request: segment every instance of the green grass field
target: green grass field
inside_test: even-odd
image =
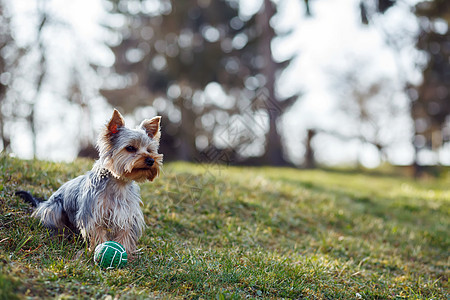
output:
[[[70,164],[61,164],[36,161],[26,161],[0,156],[0,299],[29,298],[91,298],[108,299],[181,298],[228,299],[256,298],[319,299],[449,299],[450,209],[450,174],[444,174],[441,178],[416,181],[397,175],[315,170],[309,171],[292,169],[225,167],[184,164],[167,164],[161,177],[154,182],[141,185],[147,229],[139,244],[142,254],[123,269],[104,271],[94,264],[92,256],[81,239],[72,240],[49,236],[36,220],[30,219],[31,207],[13,194],[17,190],[27,190],[40,197],[48,197],[64,182],[87,171],[93,161],[80,160]]]

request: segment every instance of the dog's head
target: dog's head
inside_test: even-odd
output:
[[[97,147],[99,151],[100,160],[104,168],[108,169],[116,178],[140,181],[148,180],[153,181],[158,175],[162,166],[163,155],[158,153],[159,143],[161,134],[160,129],[160,123],[161,117],[157,116],[151,119],[146,119],[135,129],[126,128],[124,119],[118,110],[114,110],[112,117],[98,138]]]

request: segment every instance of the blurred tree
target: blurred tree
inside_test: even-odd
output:
[[[251,144],[255,134],[259,129],[256,121],[244,121],[247,133],[238,132],[232,138],[225,127],[237,116],[254,117],[254,113],[265,110],[268,121],[265,140],[267,156],[265,162],[278,164],[284,162],[280,137],[275,125],[282,111],[295,97],[281,105],[275,103],[279,100],[275,95],[275,73],[288,63],[278,63],[273,60],[270,43],[275,34],[269,22],[275,11],[273,4],[269,0],[256,16],[243,17],[239,14],[238,1],[231,0],[227,1],[194,0],[184,1],[129,1],[111,0],[107,3],[110,14],[123,17],[123,22],[119,26],[104,24],[118,34],[118,40],[110,45],[116,60],[110,77],[121,75],[123,85],[119,87],[113,85],[103,88],[101,92],[113,106],[119,106],[126,113],[133,113],[141,107],[153,106],[158,113],[166,116],[163,124],[164,136],[161,147],[168,159],[192,160],[197,150],[209,146],[221,148],[228,147],[239,151],[244,148],[242,144]],[[217,136],[226,142],[216,145]]]
[[[0,1],[0,113],[0,136],[2,144],[2,151],[10,151],[10,143],[11,143],[9,134],[5,128],[6,119],[11,117],[10,112],[8,113],[7,105],[5,104],[8,91],[8,87],[12,80],[18,61],[23,54],[23,49],[19,48],[15,42],[14,38],[12,36],[10,21],[11,17],[8,10],[5,6],[4,1]]]
[[[28,133],[31,140],[31,155],[35,157],[38,153],[39,134],[47,130],[49,126],[42,126],[42,121],[38,117],[38,109],[43,100],[67,101],[86,113],[88,100],[94,98],[96,93],[92,87],[97,84],[91,83],[93,76],[89,61],[80,46],[80,42],[73,27],[59,16],[51,1],[43,0],[30,1],[28,6],[17,5],[11,0],[0,0],[0,133],[3,149],[24,143],[23,139]],[[84,120],[79,122],[80,134],[83,138],[83,131],[92,131],[92,124]],[[71,55],[69,50],[77,48],[76,57]],[[22,135],[14,134],[19,127],[24,131]],[[59,120],[46,120],[53,125],[57,124]],[[65,114],[66,111],[58,110],[55,114]],[[15,14],[8,14],[11,9]],[[39,150],[44,147],[39,144]],[[70,114],[74,115],[71,109]]]
[[[264,157],[264,163],[275,165],[286,165],[287,163],[284,154],[280,131],[277,126],[277,124],[283,112],[288,109],[299,96],[295,94],[288,99],[281,100],[277,95],[275,90],[276,82],[276,76],[278,72],[289,64],[290,60],[282,62],[276,62],[273,57],[271,43],[275,36],[275,31],[273,27],[270,23],[271,19],[276,13],[276,5],[270,0],[264,0],[262,7],[257,16],[257,21],[258,27],[264,32],[259,42],[259,52],[264,60],[264,65],[261,71],[266,80],[265,88],[267,89],[266,109],[269,119],[269,126],[268,133],[266,137],[266,147]],[[310,12],[307,8],[307,13],[310,14]],[[289,34],[287,33],[279,33],[282,34]]]
[[[37,151],[37,138],[38,126],[36,122],[36,105],[41,95],[42,89],[48,66],[47,63],[47,48],[43,36],[44,29],[48,22],[47,1],[43,0],[37,0],[37,11],[38,25],[36,31],[36,37],[34,45],[30,45],[29,52],[34,52],[37,56],[37,60],[34,66],[36,74],[34,80],[35,81],[34,94],[30,100],[29,103],[30,112],[26,119],[27,119],[30,125],[32,136],[32,142],[33,156],[36,157]]]
[[[42,85],[47,71],[46,48],[42,38],[42,33],[47,23],[48,19],[46,7],[46,1],[36,1],[36,7],[37,25],[35,33],[35,38],[31,44],[19,48],[12,37],[12,30],[10,20],[11,17],[5,9],[5,3],[1,2],[1,22],[2,30],[0,38],[1,51],[0,60],[1,71],[0,80],[1,87],[0,92],[1,100],[1,132],[4,150],[8,148],[10,141],[11,133],[5,131],[6,123],[12,124],[19,119],[25,119],[31,129],[32,149],[32,154],[35,158],[37,150],[37,137],[38,125],[36,121],[36,111],[35,107],[41,92]],[[30,89],[23,88],[24,78],[27,84],[34,86]],[[33,71],[24,71],[29,68]],[[32,60],[32,67],[29,67]]]
[[[412,117],[415,122],[415,136],[414,143],[417,154],[424,149],[428,149],[434,151],[438,151],[444,144],[450,142],[450,35],[449,31],[450,15],[450,2],[446,0],[436,0],[432,1],[422,1],[415,6],[415,13],[419,20],[420,29],[416,45],[419,50],[426,54],[427,62],[423,70],[423,77],[422,82],[419,86],[414,87],[412,107]]]
[[[360,12],[361,22],[366,25],[368,25],[374,14],[383,14],[390,8],[396,4],[397,0],[360,0]]]
[[[340,110],[346,115],[348,124],[345,133],[336,131],[330,132],[324,132],[344,140],[359,140],[363,146],[368,143],[377,149],[379,155],[380,161],[387,161],[386,148],[393,145],[400,138],[394,134],[401,131],[393,130],[397,126],[398,118],[407,113],[403,107],[396,101],[397,91],[396,87],[386,78],[380,78],[376,80],[368,82],[361,78],[367,78],[367,75],[362,74],[363,70],[359,67],[364,64],[356,61],[354,67],[337,76],[334,89],[340,97],[339,106]],[[362,164],[359,158],[358,165]]]
[[[177,159],[192,160],[197,151],[196,140],[200,135],[206,137],[203,147],[211,143],[214,126],[238,111],[234,98],[243,96],[241,92],[245,87],[245,80],[254,74],[261,61],[255,54],[255,41],[260,33],[254,24],[254,19],[244,20],[238,16],[238,3],[234,1],[211,1],[207,0],[171,1],[166,0],[154,1],[129,1],[111,0],[108,7],[111,14],[124,16],[124,25],[116,28],[109,27],[118,32],[119,40],[110,46],[116,58],[112,71],[129,80],[122,86],[105,87],[101,92],[113,106],[119,106],[126,113],[131,113],[140,107],[153,106],[159,113],[166,116],[163,121],[164,138],[161,147],[168,159]],[[218,82],[226,92],[235,96],[221,99],[209,99],[201,92],[209,84]],[[178,149],[178,153],[174,153],[172,149]]]
[[[411,116],[414,123],[414,135],[413,144],[416,152],[414,163],[416,175],[420,174],[420,163],[419,154],[424,150],[439,151],[450,139],[450,93],[449,89],[450,83],[450,37],[448,25],[450,21],[450,2],[446,0],[434,0],[430,1],[422,1],[408,8],[416,15],[419,27],[419,31],[416,40],[416,48],[426,55],[426,62],[422,69],[422,83],[415,87],[409,80],[401,61],[400,53],[404,45],[400,41],[401,37],[392,35],[389,29],[382,29],[385,36],[386,44],[392,48],[397,56],[398,77],[403,84],[404,93],[408,95],[410,100]],[[362,23],[366,24],[373,23],[373,16],[377,14],[383,14],[391,7],[395,5],[397,1],[393,0],[360,0]]]

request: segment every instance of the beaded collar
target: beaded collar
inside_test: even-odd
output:
[[[112,173],[108,170],[109,169],[103,168],[99,171],[98,176],[98,177],[101,181],[103,179],[107,179],[111,177],[112,175]]]

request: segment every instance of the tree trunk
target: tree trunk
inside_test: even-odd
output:
[[[316,131],[312,129],[308,129],[307,134],[306,144],[305,147],[306,147],[305,158],[304,167],[308,169],[312,169],[316,167],[316,165],[314,155],[314,150],[312,146],[312,140],[314,137],[316,133]]]
[[[2,151],[7,152],[9,151],[10,144],[10,140],[6,135],[4,128],[4,118],[2,114],[0,114],[0,136],[2,143],[2,147],[3,147]]]
[[[276,11],[273,3],[269,0],[264,0],[264,4],[257,17],[256,21],[262,33],[261,41],[259,47],[259,51],[263,58],[265,63],[262,73],[266,79],[267,97],[265,105],[269,118],[269,129],[266,138],[265,154],[263,159],[264,163],[278,166],[287,164],[283,155],[283,149],[281,139],[277,129],[277,122],[282,113],[275,94],[275,86],[276,80],[275,76],[277,69],[277,64],[273,59],[271,47],[271,42],[275,35],[274,29],[270,25],[270,20]]]
[[[38,15],[40,19],[40,23],[38,28],[36,41],[39,52],[40,57],[38,67],[40,68],[39,73],[36,84],[35,94],[30,106],[30,114],[28,118],[30,125],[32,136],[33,159],[37,157],[37,135],[38,127],[36,123],[36,105],[40,97],[43,84],[47,69],[46,51],[42,35],[43,30],[47,22],[46,2],[41,0],[38,4]]]

